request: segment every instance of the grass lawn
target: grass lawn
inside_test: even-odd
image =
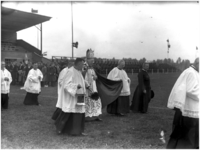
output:
[[[42,106],[24,106],[23,101],[26,93],[24,90],[20,90],[20,86],[11,86],[11,90],[9,102],[9,110],[1,110],[1,149],[10,149],[14,148],[20,149],[24,148],[27,149],[31,148],[40,149],[91,149],[163,149],[167,146],[160,141],[160,129],[162,128],[166,130],[166,140],[168,140],[171,130],[174,112],[166,107],[169,94],[175,82],[179,75],[179,73],[171,73],[167,74],[150,74],[151,80],[151,85],[155,95],[154,99],[149,103],[149,109],[147,114],[135,114],[131,113],[124,117],[118,117],[107,114],[105,109],[103,109],[103,113],[101,117],[104,122],[85,122],[85,132],[89,135],[85,137],[77,137],[65,135],[57,135],[54,122],[51,117],[54,112],[57,99],[57,88],[55,87],[42,88],[42,92],[39,97],[39,101]],[[131,88],[132,94],[137,86],[137,74],[129,75],[132,81]],[[132,95],[129,98],[132,99]]]

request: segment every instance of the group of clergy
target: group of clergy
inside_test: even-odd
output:
[[[84,130],[85,121],[90,121],[92,120],[99,121],[103,120],[99,117],[102,113],[102,109],[107,105],[107,113],[119,116],[124,116],[131,111],[134,112],[147,113],[149,102],[154,95],[150,85],[150,78],[147,71],[149,67],[149,63],[144,63],[141,70],[138,74],[138,85],[133,95],[131,106],[129,100],[131,93],[130,89],[131,81],[127,74],[123,69],[125,66],[125,61],[119,59],[118,66],[112,69],[106,78],[95,71],[93,67],[94,59],[94,51],[88,50],[86,53],[86,63],[82,58],[78,58],[73,62],[69,62],[68,66],[61,71],[58,78],[58,97],[55,111],[53,114],[52,118],[55,122],[56,129],[59,134],[64,133],[72,135],[87,135]],[[171,92],[168,103],[168,107],[176,111],[173,124],[174,126],[167,148],[185,148],[183,147],[195,148],[199,146],[198,140],[199,140],[198,126],[199,110],[199,76],[198,69],[199,59],[196,59],[194,65],[187,69],[181,74]],[[24,87],[27,93],[23,103],[26,105],[40,105],[38,101],[38,96],[41,91],[41,86],[40,82],[42,81],[43,75],[39,69],[37,63],[33,63],[33,68],[29,72]],[[8,107],[8,94],[10,90],[10,84],[12,81],[12,77],[5,67],[5,62],[2,62],[1,79],[1,92],[2,108],[7,109]]]
[[[124,116],[130,112],[130,98],[131,93],[130,89],[131,81],[127,74],[123,69],[125,66],[125,61],[119,59],[118,66],[112,69],[106,78],[101,75],[93,69],[94,59],[94,53],[91,49],[86,51],[86,61],[80,58],[77,58],[74,63],[70,62],[68,66],[62,70],[58,78],[58,98],[56,106],[56,110],[53,114],[52,119],[55,120],[55,125],[58,133],[66,133],[72,135],[86,135],[84,132],[84,127],[85,121],[103,121],[100,117],[102,113],[102,109],[107,105],[107,113],[119,116]],[[143,80],[143,76],[145,76],[145,81],[140,81],[143,85],[139,88],[140,92],[135,93],[139,94],[134,101],[136,101],[134,105],[137,106],[131,109],[136,112],[146,113],[147,111],[148,103],[151,98],[151,94],[150,79],[146,70],[148,69],[148,65],[146,62],[143,66],[142,74],[139,80]],[[147,96],[143,98],[143,90]]]

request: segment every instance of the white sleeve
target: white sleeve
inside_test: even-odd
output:
[[[42,82],[43,77],[43,73],[39,70],[39,75],[41,78],[40,82],[41,80]]]
[[[28,77],[27,78],[29,81],[37,83],[39,81],[37,77],[33,75],[33,73],[31,69],[28,74]]]
[[[196,80],[195,75],[193,73],[189,73],[189,74],[186,80],[186,93],[187,97],[188,97],[194,100],[199,101],[199,91],[200,93],[199,88],[199,84]]]
[[[64,80],[63,86],[65,91],[71,95],[71,96],[75,96],[75,95],[77,91],[77,86],[79,85],[72,82],[73,76],[73,72],[72,71],[68,71],[65,79]]]
[[[8,72],[8,74],[9,81],[8,81],[10,85],[12,81],[12,77],[10,72]]]
[[[109,73],[107,78],[111,80],[120,80],[120,78],[118,76],[118,72],[117,68],[114,68],[114,69],[109,72],[111,73]]]

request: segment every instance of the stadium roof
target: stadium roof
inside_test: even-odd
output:
[[[1,29],[4,30],[16,31],[16,32],[30,27],[38,24],[42,23],[51,19],[51,17],[44,16],[36,14],[25,12],[13,9],[2,7],[1,8]]]

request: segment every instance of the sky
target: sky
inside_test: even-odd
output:
[[[180,57],[183,59],[187,59],[193,62],[198,53],[197,46],[199,50],[200,30],[200,22],[199,3],[195,2],[138,2],[134,1],[122,2],[77,2],[73,1],[73,42],[79,42],[78,49],[74,48],[74,57],[82,57],[86,55],[87,49],[91,48],[94,52],[96,58],[114,58],[118,59],[125,58],[134,58],[138,59],[145,58],[149,61],[159,59],[169,58],[175,61]],[[58,2],[49,1],[35,2],[22,1],[20,2],[9,2],[3,3],[4,7],[12,8],[30,13],[32,8],[38,10],[38,14],[53,17],[48,21],[43,23],[43,52],[47,52],[47,58],[51,58],[53,56],[61,56],[72,57],[72,51],[71,45],[72,41],[72,19],[71,2],[66,2],[62,1]],[[40,48],[40,35],[39,30],[35,27],[31,27],[17,32],[17,38],[25,40],[34,46]],[[167,55],[168,46],[167,45],[167,39],[169,39],[170,48],[169,49],[169,54]]]

